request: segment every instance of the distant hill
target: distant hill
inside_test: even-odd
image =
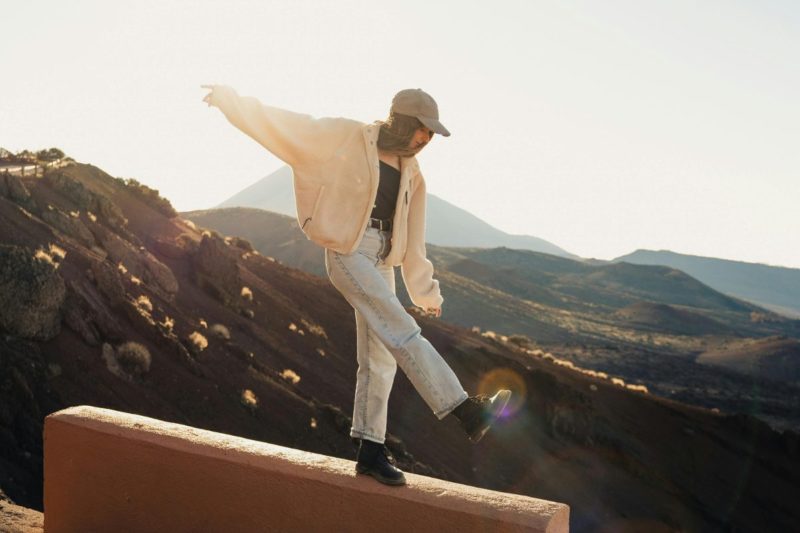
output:
[[[700,363],[725,367],[739,372],[795,382],[800,381],[800,340],[781,336],[758,339],[747,339],[726,343],[701,354],[697,359]]]
[[[721,292],[747,300],[758,305],[794,318],[800,318],[800,269],[782,267],[682,254],[664,250],[658,251],[638,250],[630,254],[616,258],[612,262],[623,262],[646,265],[663,265],[681,270]]]
[[[446,246],[466,246],[489,247],[506,246],[512,248],[525,249],[574,258],[578,257],[551,243],[535,236],[508,234],[494,227],[465,210],[429,193],[426,214],[426,242]],[[296,212],[291,169],[285,166],[251,185],[219,204],[216,208],[233,207],[252,207],[296,217]]]

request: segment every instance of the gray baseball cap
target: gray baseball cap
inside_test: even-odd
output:
[[[447,129],[439,120],[439,116],[438,107],[435,101],[429,94],[418,88],[416,89],[408,89],[402,90],[395,95],[392,101],[391,112],[415,117],[426,126],[438,134],[445,136],[450,136],[450,132]]]

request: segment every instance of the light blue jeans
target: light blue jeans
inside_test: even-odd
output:
[[[388,400],[398,364],[437,418],[442,419],[468,396],[455,374],[428,340],[421,335],[421,329],[396,296],[394,268],[383,262],[390,250],[391,232],[368,227],[356,251],[348,255],[325,249],[326,270],[332,283],[355,309],[358,369],[351,432],[351,436],[381,443],[385,442]]]

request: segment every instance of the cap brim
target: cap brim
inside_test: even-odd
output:
[[[432,130],[436,133],[446,137],[450,136],[450,132],[440,122],[436,119],[425,117],[418,116],[417,118],[427,127]]]

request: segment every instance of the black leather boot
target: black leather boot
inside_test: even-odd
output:
[[[451,413],[456,417],[472,442],[476,443],[482,438],[502,412],[511,397],[511,390],[500,390],[493,396],[482,394],[470,397],[456,407]]]
[[[390,485],[404,485],[406,482],[403,472],[394,466],[396,462],[394,458],[384,444],[378,443],[361,438],[359,447],[356,468],[357,474],[363,474],[370,475],[382,483]]]

